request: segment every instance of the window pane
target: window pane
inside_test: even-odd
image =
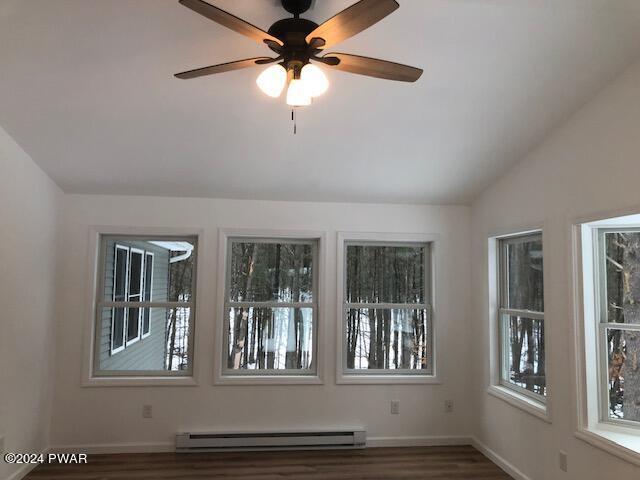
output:
[[[136,340],[139,336],[140,316],[140,308],[129,308],[127,318],[127,342],[131,342]]]
[[[544,321],[516,316],[503,315],[502,317],[503,363],[504,367],[502,377],[506,381],[537,394],[546,395],[545,352]]]
[[[507,304],[507,308],[544,312],[543,291],[543,253],[542,238],[539,234],[535,239],[523,241],[505,241],[507,269]]]
[[[112,351],[116,350],[124,346],[124,335],[125,317],[126,309],[122,308],[116,308],[111,311],[108,321],[113,324],[109,328],[111,329],[111,333]],[[104,315],[103,320],[104,322]]]
[[[189,369],[189,333],[191,328],[189,308],[150,308],[141,309],[148,312],[150,327],[149,335],[119,351],[114,353],[110,349],[112,329],[112,320],[116,337],[126,310],[137,310],[139,309],[109,308],[102,308],[102,318],[99,340],[99,371],[173,371]]]
[[[128,263],[128,248],[117,248],[114,250],[115,260],[113,263],[113,269],[108,269],[106,272],[113,271],[113,276],[109,277],[107,272],[107,274],[110,289],[107,295],[108,298],[113,298],[114,301],[127,301],[127,287]]]
[[[622,419],[640,422],[640,369],[638,363],[640,359],[640,332],[627,330],[607,329],[609,396],[609,417],[613,419]]]
[[[150,301],[154,298],[152,296],[153,288],[152,282],[154,263],[154,255],[148,252],[145,256],[145,265],[144,288],[144,301]],[[142,330],[142,334],[145,335],[149,333],[150,325],[150,309],[146,308],[143,309]]]
[[[310,369],[312,365],[313,339],[313,308],[256,308],[228,308],[228,330],[227,334],[228,348],[227,368],[235,370],[284,370],[294,369],[299,370]]]
[[[606,287],[608,319],[602,319],[614,323],[640,323],[640,311],[637,306],[640,302],[640,232],[614,232],[605,234],[605,243],[606,255],[604,259],[606,272]]]
[[[130,254],[130,259],[129,290],[128,301],[134,302],[138,302],[142,300],[142,275],[144,251],[131,249]],[[135,341],[140,337],[141,310],[138,308],[129,308],[127,318],[127,343]]]
[[[104,279],[104,300],[126,301],[128,299],[134,301],[149,293],[154,302],[177,301],[191,302],[192,277],[195,255],[195,242],[167,240],[142,240],[125,237],[114,237],[106,236]],[[130,255],[130,272],[127,272],[127,255]],[[143,267],[142,258],[147,258],[147,266]],[[151,280],[147,281],[150,274]]]
[[[363,308],[361,309],[348,309],[346,313],[346,364],[348,369],[365,370],[411,370],[431,372],[432,366],[429,362],[431,355],[430,331],[427,310],[419,309],[383,309]]]
[[[257,302],[313,302],[312,286],[313,282],[313,245],[308,243],[268,243],[231,241],[230,276],[228,280],[228,299],[232,301]]]
[[[346,303],[415,303],[422,304],[427,303],[425,296],[425,277],[426,247],[401,246],[355,245],[348,245],[346,249]]]
[[[129,288],[129,299],[132,301],[139,300],[142,292],[142,276],[143,258],[144,251],[132,250],[130,257],[130,265]]]

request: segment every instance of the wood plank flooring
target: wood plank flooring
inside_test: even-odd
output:
[[[467,479],[506,480],[511,478],[474,448],[469,446],[444,447],[374,448],[359,450],[290,451],[264,452],[175,454],[171,453],[143,454],[89,455],[87,465],[40,465],[27,476],[27,480],[139,480],[202,480],[206,479],[263,480],[332,480],[419,479]]]

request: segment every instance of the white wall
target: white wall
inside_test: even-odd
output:
[[[475,339],[472,364],[476,366],[474,404],[474,432],[479,440],[534,480],[572,478],[588,479],[623,478],[640,478],[640,469],[573,437],[576,405],[573,364],[569,245],[570,224],[580,216],[635,207],[640,214],[640,62],[610,85],[511,171],[480,196],[472,207],[472,335]],[[537,225],[545,222],[545,312],[549,351],[547,364],[553,424],[548,424],[486,393],[489,377],[489,331],[487,280],[487,237],[497,232]],[[566,450],[569,455],[569,475],[565,474],[557,468],[558,449]]]
[[[0,127],[0,273],[0,305],[2,309],[0,316],[0,437],[5,436],[5,452],[38,452],[48,446],[50,419],[55,328],[54,294],[58,208],[63,194],[19,146]],[[8,478],[19,469],[0,460],[0,478]]]
[[[468,436],[469,413],[473,408],[466,391],[469,380],[468,336],[469,274],[469,209],[465,207],[445,207],[269,202],[223,200],[65,195],[60,256],[60,309],[57,370],[52,439],[53,446],[84,445],[115,445],[149,443],[154,448],[170,446],[175,433],[192,429],[242,429],[345,425],[365,425],[371,437],[403,437],[404,441],[426,441],[425,437]],[[201,285],[199,289],[196,352],[199,387],[168,387],[84,388],[80,387],[82,356],[83,331],[87,324],[87,285],[89,230],[92,225],[107,225],[199,228],[204,231],[204,241],[200,248]],[[325,368],[325,384],[317,386],[212,386],[212,359],[220,353],[220,346],[213,343],[214,327],[221,318],[220,306],[216,304],[218,231],[219,227],[310,230],[327,232],[325,298],[320,305],[325,307],[326,341],[320,346]],[[435,233],[441,236],[437,248],[438,261],[436,323],[442,385],[335,385],[336,305],[336,231]],[[154,419],[141,419],[142,404],[153,405]],[[390,416],[389,401],[401,400],[401,415]],[[454,414],[444,414],[444,400],[455,400],[456,410]]]

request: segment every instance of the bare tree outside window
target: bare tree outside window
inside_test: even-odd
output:
[[[388,244],[347,242],[345,249],[344,334],[344,348],[346,355],[346,370],[355,373],[383,373],[387,372],[432,374],[433,370],[432,363],[432,337],[430,329],[430,291],[428,286],[430,249],[428,244]]]
[[[314,356],[316,309],[316,272],[317,240],[230,238],[228,244],[225,314],[226,369],[235,373],[270,374],[315,374],[315,360]]]
[[[600,234],[601,267],[606,284],[601,286],[603,305],[600,322],[601,341],[606,347],[606,366],[602,366],[607,373],[608,385],[609,419],[640,422],[640,231],[626,230],[628,231],[605,231]]]

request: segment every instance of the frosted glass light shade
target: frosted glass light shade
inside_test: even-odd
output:
[[[287,104],[290,106],[307,106],[311,104],[311,97],[308,93],[303,81],[299,79],[292,79],[289,85],[287,93]]]
[[[287,70],[282,66],[278,64],[269,67],[262,72],[258,77],[256,81],[257,85],[262,91],[262,92],[271,97],[276,98],[280,96],[286,84],[287,78]]]
[[[314,98],[325,93],[329,86],[328,79],[321,69],[315,65],[309,63],[302,68],[300,80],[303,82],[307,94]]]

